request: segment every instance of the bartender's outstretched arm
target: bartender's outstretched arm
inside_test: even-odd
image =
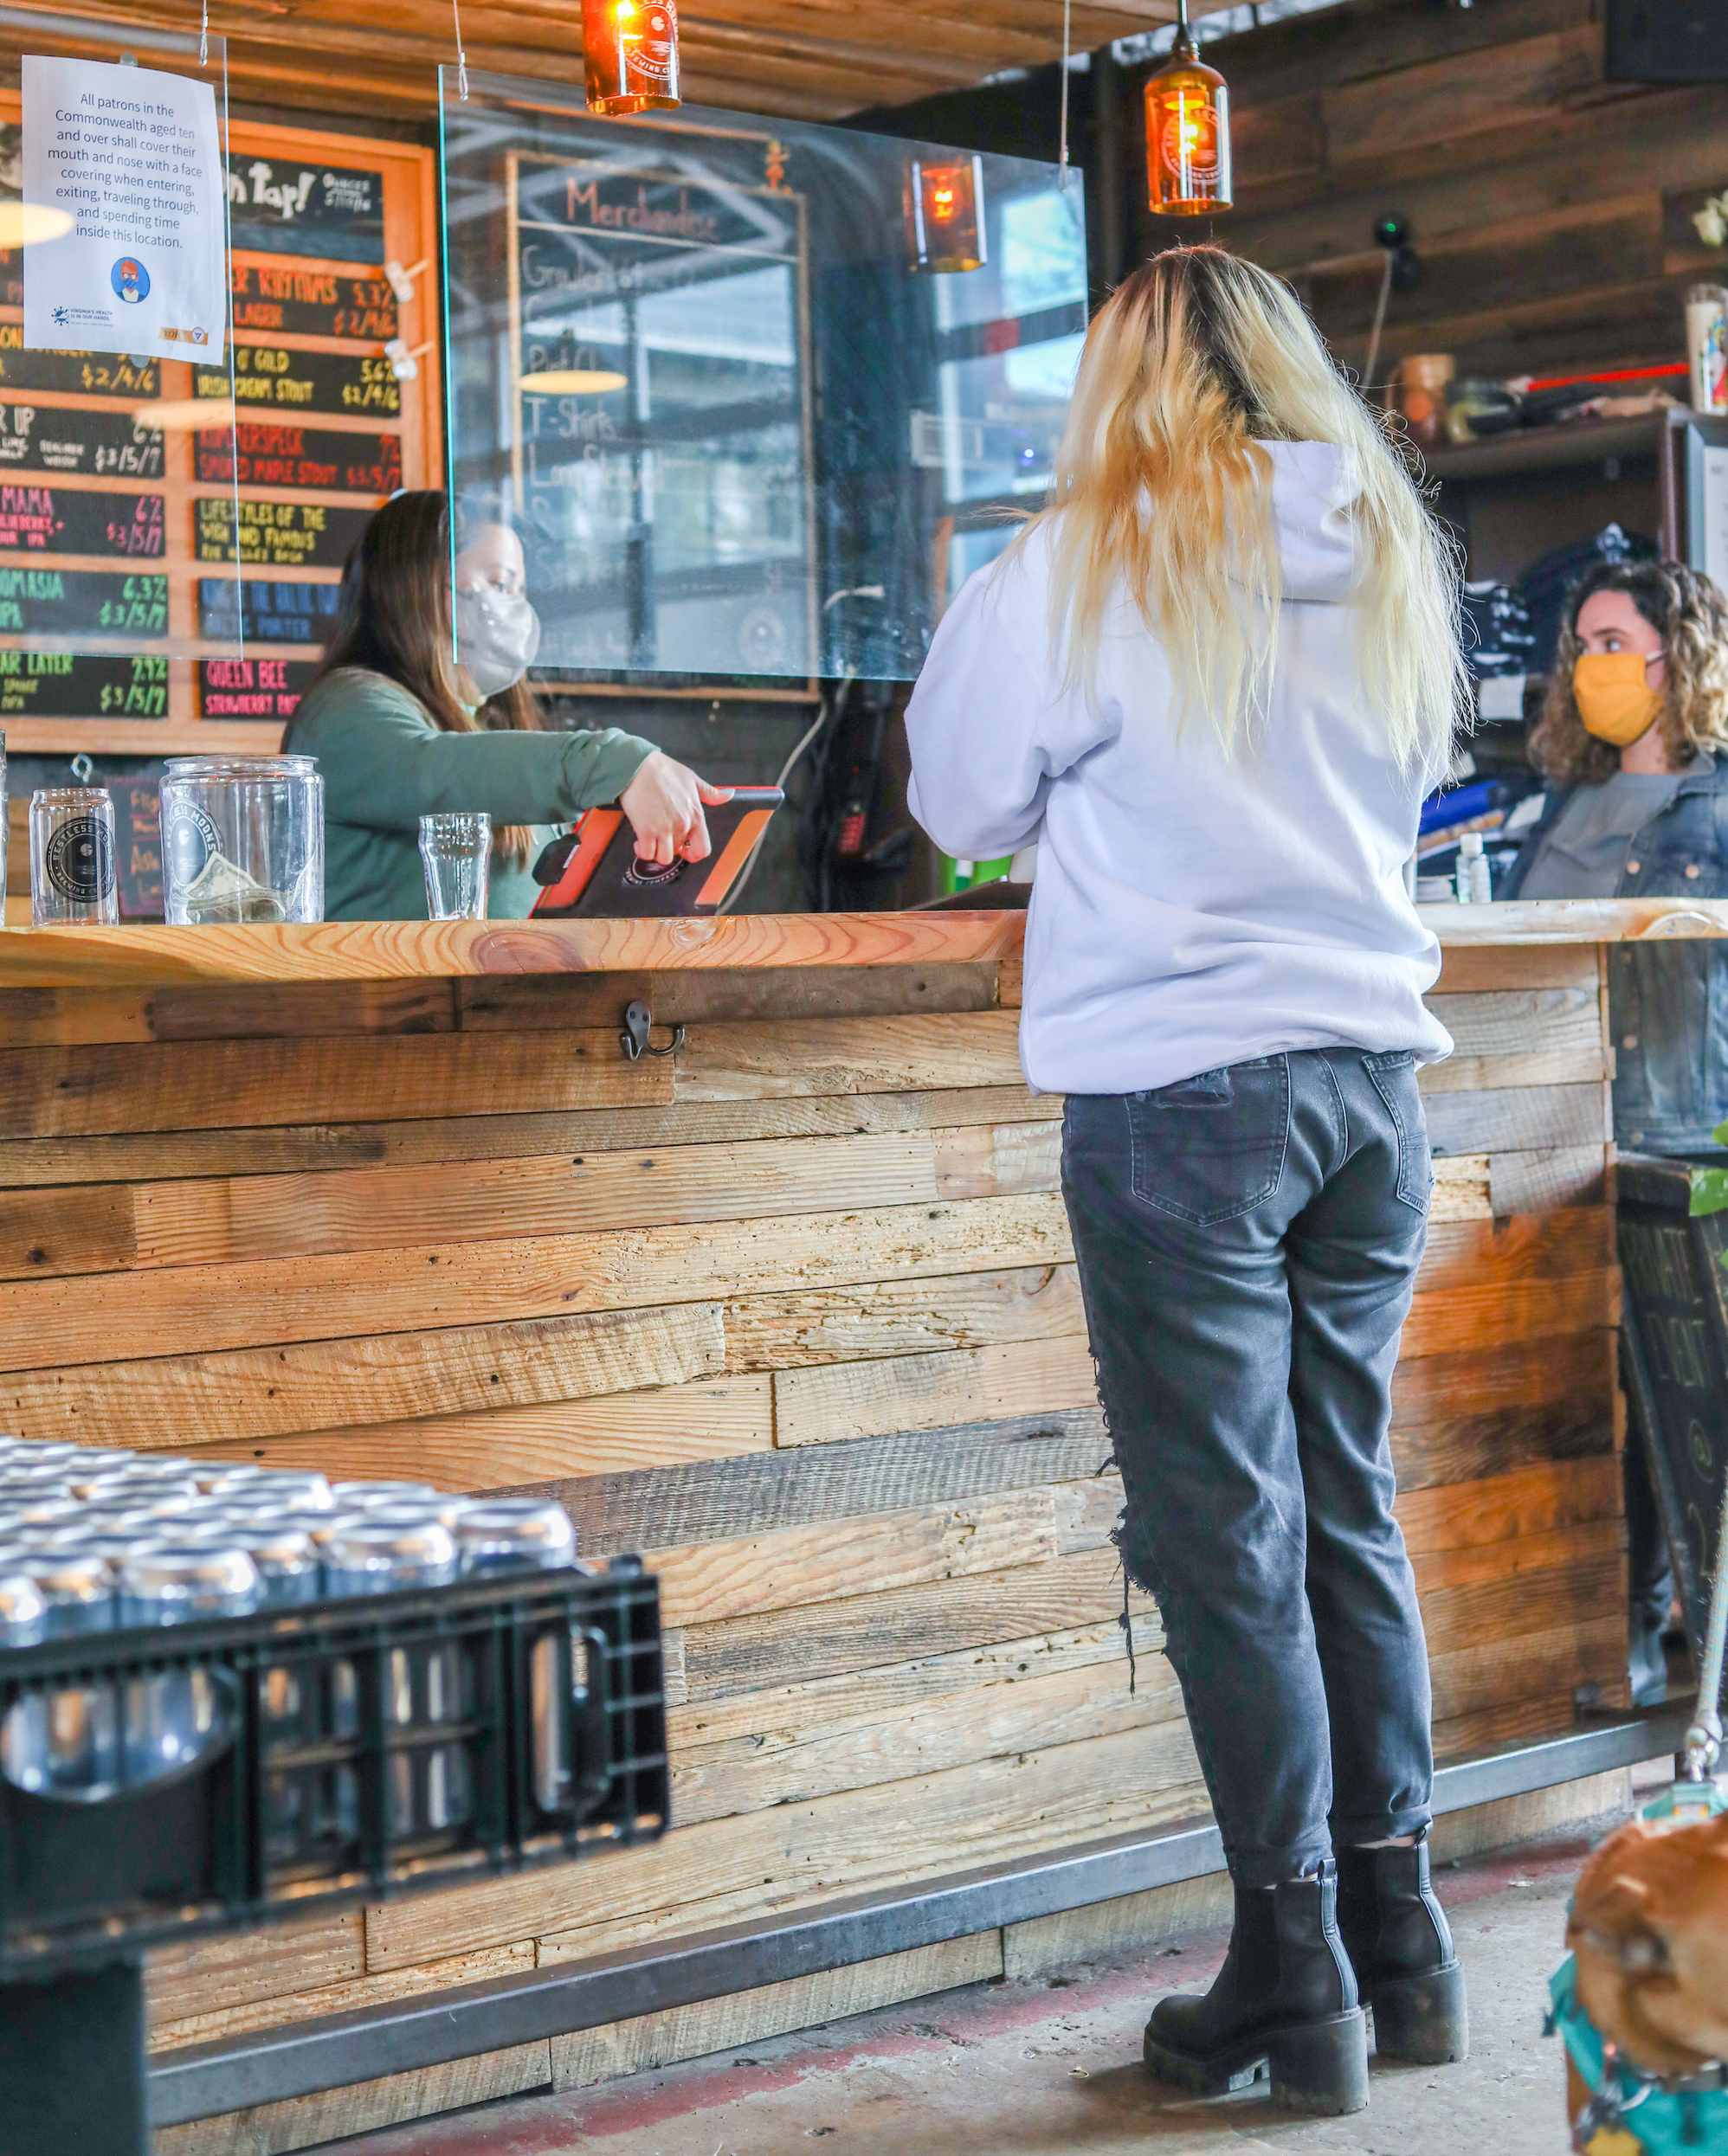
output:
[[[703,807],[722,804],[732,798],[732,788],[712,786],[687,768],[656,750],[645,760],[618,798],[635,833],[638,857],[665,866],[679,857],[692,861],[702,859],[712,851]]]

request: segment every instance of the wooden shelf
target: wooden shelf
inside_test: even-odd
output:
[[[1654,458],[1670,422],[1666,414],[1659,412],[1630,419],[1589,421],[1520,430],[1463,447],[1434,450],[1422,460],[1430,476],[1441,480],[1488,478],[1589,464],[1616,457],[1647,455]]]

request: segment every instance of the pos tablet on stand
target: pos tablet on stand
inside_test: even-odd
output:
[[[678,859],[665,866],[638,859],[633,831],[620,808],[589,809],[570,833],[551,842],[536,860],[532,873],[542,888],[529,917],[535,919],[579,917],[661,917],[715,915],[723,908],[785,795],[778,787],[737,787],[727,802],[706,809],[712,851],[696,863]]]

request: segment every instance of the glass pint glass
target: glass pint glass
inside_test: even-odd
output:
[[[32,925],[113,924],[118,921],[115,830],[112,798],[105,789],[62,788],[37,790],[32,796],[29,812]]]

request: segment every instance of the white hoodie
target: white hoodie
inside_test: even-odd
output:
[[[971,576],[940,624],[906,714],[913,763],[912,811],[940,848],[957,857],[995,858],[1038,841],[1037,872],[1028,929],[1021,1052],[1028,1081],[1040,1091],[1119,1093],[1147,1090],[1264,1053],[1338,1045],[1443,1058],[1453,1043],[1422,1000],[1439,973],[1438,940],[1420,924],[1402,885],[1422,798],[1439,772],[1399,769],[1356,685],[1351,590],[1354,549],[1348,506],[1357,492],[1351,453],[1326,443],[1270,444],[1283,594],[1269,711],[1250,745],[1228,760],[1210,728],[1191,718],[1178,738],[1171,725],[1172,681],[1164,653],[1124,596],[1106,614],[1093,692],[1064,690],[1048,631],[1048,526],[1011,560]]]

